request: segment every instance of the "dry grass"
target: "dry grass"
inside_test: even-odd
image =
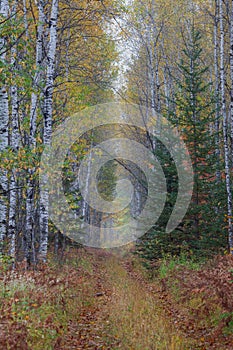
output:
[[[73,250],[66,254],[62,266],[50,259],[48,264],[35,271],[18,270],[14,271],[0,269],[0,349],[15,350],[80,350],[84,349],[101,350],[194,350],[201,349],[232,350],[232,345],[232,260],[226,257],[220,259],[211,267],[191,272],[183,266],[169,273],[168,277],[148,280],[148,275],[139,264],[137,259],[127,255],[128,251],[118,249],[110,252],[96,249]]]
[[[76,255],[75,257],[71,256],[68,262],[64,265],[60,266],[50,260],[49,265],[45,266],[40,270],[36,271],[10,271],[0,274],[0,349],[24,350],[28,349],[37,350],[83,349],[82,343],[88,343],[92,338],[91,331],[92,323],[95,318],[96,311],[101,305],[101,300],[95,299],[95,293],[97,289],[96,273],[93,269],[93,264],[87,257],[83,258]]]
[[[167,349],[171,350],[194,349],[190,341],[177,332],[166,315],[165,315],[159,300],[154,294],[148,292],[144,287],[142,283],[129,277],[125,269],[118,263],[117,258],[113,258],[108,262],[106,267],[110,276],[110,280],[113,290],[112,298],[111,302],[108,306],[109,318],[111,323],[113,335],[119,338],[119,344],[116,349],[152,350],[163,350]]]

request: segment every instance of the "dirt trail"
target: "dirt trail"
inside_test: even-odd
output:
[[[154,280],[150,281],[145,276],[139,265],[134,266],[132,257],[95,250],[90,250],[89,253],[94,261],[95,290],[96,310],[91,316],[94,327],[89,327],[89,330],[84,337],[83,348],[96,349],[155,350],[194,350],[198,349],[203,350],[233,350],[233,345],[228,338],[218,334],[218,330],[208,329],[204,324],[202,325],[192,316],[183,309],[180,306],[176,301],[172,300],[168,290],[161,284]]]
[[[130,255],[120,251],[108,252],[103,250],[89,249],[69,251],[62,265],[52,263],[37,271],[19,271],[12,277],[10,272],[2,277],[5,281],[2,287],[0,302],[1,309],[0,326],[0,349],[25,350],[80,350],[84,349],[101,350],[198,350],[233,350],[233,344],[230,337],[224,336],[220,327],[215,325],[211,329],[205,321],[208,309],[197,319],[190,312],[190,304],[182,303],[167,286],[155,280],[149,281],[139,263]],[[207,307],[206,300],[211,304],[212,299],[199,291],[204,289],[197,288],[193,285],[189,292],[194,301],[198,302],[195,312]],[[194,275],[195,282],[206,283],[202,270],[202,276]],[[182,293],[186,292],[186,288],[182,286]],[[226,318],[223,323],[221,327],[226,324]],[[175,277],[179,278],[177,270]]]
[[[160,299],[161,295],[146,281],[140,273],[133,272],[130,262],[119,256],[101,252],[95,253],[89,252],[92,260],[94,257],[93,268],[93,277],[95,280],[95,286],[92,292],[95,298],[94,307],[84,308],[80,316],[79,324],[71,325],[70,331],[73,335],[72,337],[68,336],[63,346],[58,343],[56,349],[104,349],[161,350],[170,349],[168,350],[197,349],[193,342],[178,330],[173,323],[171,318],[167,315],[163,304]]]

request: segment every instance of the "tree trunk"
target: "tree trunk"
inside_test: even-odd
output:
[[[219,138],[220,116],[220,112],[219,97],[220,97],[219,90],[219,67],[218,60],[219,54],[218,49],[219,51],[218,36],[219,14],[219,0],[215,0],[215,8],[214,29],[214,60],[215,82],[215,97],[216,101],[215,108],[216,109],[215,114],[215,144],[216,166],[216,182],[220,184],[220,142]]]
[[[230,161],[229,163],[230,154],[228,140],[228,124],[226,107],[225,86],[225,82],[224,59],[224,34],[223,11],[223,0],[220,0],[219,5],[220,29],[220,64],[221,86],[222,107],[223,123],[223,127],[224,147],[225,169],[226,184],[227,200],[227,206],[228,210],[227,214],[228,222],[228,236],[229,246],[231,254],[233,254],[233,232],[232,209],[232,195],[231,191],[230,170]]]
[[[10,179],[9,190],[9,224],[8,228],[9,246],[9,253],[11,257],[15,260],[15,256],[16,248],[15,246],[16,242],[16,233],[17,229],[16,224],[17,197],[17,179],[15,170],[13,169]],[[19,126],[18,103],[18,90],[16,85],[11,85],[11,110],[10,137],[10,145],[13,152],[17,152],[19,145]],[[11,64],[14,70],[16,65],[17,49],[14,45],[11,50]],[[13,6],[11,10],[12,16],[13,21],[16,19],[17,5],[17,1],[15,0]],[[13,78],[15,75],[13,72]]]
[[[36,52],[36,72],[34,76],[33,83],[33,90],[31,97],[30,122],[29,147],[32,149],[36,147],[36,131],[37,109],[38,99],[40,94],[40,90],[39,85],[41,81],[41,68],[43,57],[42,50],[43,52],[43,34],[45,21],[44,6],[44,0],[40,0],[38,3],[38,12],[39,12],[37,33]],[[25,255],[28,263],[35,263],[36,257],[34,242],[35,238],[35,181],[34,177],[35,169],[31,168],[28,172],[27,188],[26,209],[26,218],[25,241]]]
[[[57,40],[57,31],[58,9],[58,0],[53,0],[52,5],[50,23],[50,32],[49,47],[47,59],[47,66],[46,85],[44,95],[44,107],[43,111],[44,119],[44,130],[43,141],[45,146],[50,146],[51,142],[52,128],[52,122],[53,100],[54,81],[55,65],[55,59]],[[43,190],[40,194],[40,240],[39,255],[38,257],[40,261],[45,262],[47,257],[48,239],[48,210],[49,194],[47,190]],[[42,180],[45,185],[47,182],[47,178],[45,175]]]
[[[233,167],[233,0],[232,2],[231,0],[232,4],[230,19],[230,66],[231,84],[231,96],[230,101],[231,99],[230,105],[231,123],[231,164]]]
[[[9,113],[8,98],[8,94],[3,82],[0,89],[0,152],[4,151],[8,145],[8,133]],[[3,242],[6,237],[7,229],[7,198],[6,193],[0,196],[0,254],[3,250]],[[3,169],[1,169],[0,176],[0,180],[2,191],[7,191],[8,187],[7,172]],[[6,47],[5,37],[0,37],[0,60],[4,63],[6,59],[6,55],[5,51]],[[7,18],[9,10],[9,5],[7,0],[2,0],[0,6],[0,14],[5,18]]]

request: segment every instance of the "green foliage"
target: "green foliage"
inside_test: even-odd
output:
[[[182,252],[179,256],[175,257],[170,255],[171,254],[164,255],[160,263],[158,271],[158,274],[160,278],[164,278],[168,276],[168,274],[172,272],[177,268],[181,267],[185,267],[191,270],[199,270],[201,267],[201,263],[196,261],[191,257],[187,255],[187,253]]]
[[[98,189],[99,193],[104,199],[108,201],[112,201],[114,199],[114,195],[116,183],[117,178],[115,174],[117,163],[114,161],[109,161],[101,168],[97,177],[98,185]]]
[[[203,66],[202,57],[202,36],[193,27],[190,38],[185,43],[181,61],[178,67],[180,73],[179,78],[175,77],[176,83],[176,92],[174,101],[176,108],[175,112],[167,112],[172,123],[177,126],[188,148],[192,162],[194,177],[194,186],[192,200],[186,215],[179,227],[170,234],[165,233],[166,224],[174,206],[177,195],[179,182],[176,167],[169,154],[161,143],[157,141],[155,154],[163,168],[167,183],[167,200],[163,212],[155,226],[137,243],[137,251],[142,258],[148,260],[150,267],[152,262],[168,254],[176,257],[184,254],[188,257],[194,257],[201,259],[208,257],[224,249],[227,245],[227,235],[224,228],[224,220],[226,197],[224,182],[221,178],[217,183],[216,176],[215,136],[214,127],[215,100],[212,95],[211,85],[206,82],[208,67]]]
[[[177,80],[176,107],[176,121],[188,147],[192,161],[194,177],[194,185],[192,201],[187,214],[183,222],[184,226],[185,232],[191,235],[190,247],[197,251],[204,250],[201,255],[205,255],[208,249],[212,251],[216,250],[227,243],[222,235],[224,231],[223,224],[224,206],[218,205],[226,202],[222,182],[217,182],[216,175],[215,137],[214,126],[215,100],[212,96],[211,85],[206,82],[208,67],[203,66],[202,61],[202,53],[201,34],[193,27],[191,33],[191,38],[186,43],[186,47],[183,51],[183,58],[178,66],[181,74],[181,79]]]
[[[0,253],[0,271],[5,271],[9,270],[12,266],[13,261],[14,261],[12,257],[6,254],[4,254]]]

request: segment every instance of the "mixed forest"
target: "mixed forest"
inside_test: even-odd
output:
[[[177,171],[169,153],[160,143],[154,150],[166,175],[168,192],[166,205],[158,223],[140,240],[138,250],[151,261],[167,253],[207,256],[220,252],[233,251],[232,201],[233,77],[233,10],[231,1],[182,1],[174,2],[151,1],[115,2],[89,1],[85,2],[47,1],[3,1],[1,3],[1,52],[0,135],[1,169],[0,225],[1,258],[14,261],[26,259],[28,264],[46,261],[49,244],[53,242],[56,250],[63,239],[50,221],[48,213],[49,194],[39,190],[40,158],[44,148],[52,143],[52,131],[70,115],[92,105],[113,101],[123,101],[140,105],[167,118],[180,132],[188,148],[192,161],[194,177],[194,184],[192,200],[186,215],[178,228],[168,235],[165,231],[166,223],[176,200],[178,186]],[[98,139],[98,135],[86,134],[70,153],[64,166],[67,171],[64,183],[66,193],[71,205],[84,220],[91,220],[91,209],[80,198],[72,196],[72,179],[80,161]],[[109,163],[100,176],[102,191],[111,192],[115,182],[114,164]],[[139,202],[143,202],[145,191],[139,194]],[[132,170],[136,178],[143,175]],[[101,214],[97,213],[97,221],[101,221]]]
[[[193,349],[233,349],[233,197],[233,1],[227,0],[35,0],[0,0],[0,349],[55,349],[133,349],[138,350]],[[155,158],[165,176],[166,192],[164,207],[159,216],[145,233],[123,248],[103,249],[98,244],[87,246],[72,236],[72,226],[66,228],[71,235],[62,232],[50,216],[50,191],[45,187],[49,177],[40,175],[43,171],[41,162],[45,149],[52,149],[54,132],[75,114],[82,115],[96,106],[136,106],[142,118],[161,116],[157,120],[167,120],[178,132],[186,146],[191,160],[193,182],[189,205],[184,217],[170,233],[166,229],[181,190],[177,165],[171,153],[156,135],[132,125],[117,124],[111,113],[105,125],[91,129],[91,123],[67,151],[62,169],[62,186],[67,205],[83,228],[87,224],[95,225],[97,234],[101,235],[102,230],[121,227],[129,215],[137,219],[145,207],[149,191],[147,179],[139,165],[137,150],[131,159],[113,157],[101,167],[96,178],[92,178],[91,171],[95,167],[93,153],[100,142],[125,138],[143,145]],[[99,194],[111,206],[123,178],[132,183],[132,198],[126,209],[114,214],[91,206],[82,194],[92,197],[90,184],[94,180]],[[77,175],[84,160],[88,166],[82,185]],[[62,210],[59,200],[56,209]]]

